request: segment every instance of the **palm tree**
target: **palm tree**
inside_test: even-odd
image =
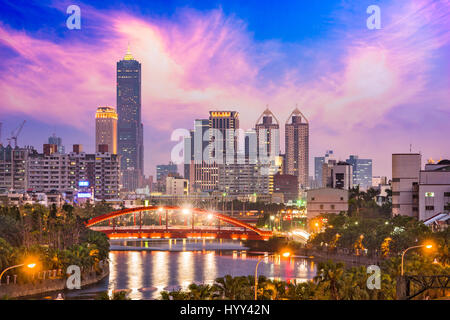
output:
[[[219,296],[223,299],[227,299],[234,300],[245,297],[245,291],[249,291],[249,283],[247,277],[234,277],[234,278],[230,275],[226,275],[225,277],[217,278],[214,285],[214,290],[218,292]]]
[[[339,300],[340,296],[339,293],[343,286],[344,267],[343,263],[334,263],[330,260],[325,263],[322,262],[318,264],[318,274],[314,277],[314,281],[320,286],[330,293],[330,298],[333,300]]]
[[[203,284],[199,285],[193,283],[188,286],[189,292],[189,299],[192,300],[209,300],[213,298],[214,296],[214,291],[213,287],[207,284]]]

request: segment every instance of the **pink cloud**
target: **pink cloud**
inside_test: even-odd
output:
[[[314,133],[313,156],[331,146],[345,154],[358,152],[354,144],[349,144],[349,139],[357,139],[366,154],[373,157],[377,150],[370,151],[367,145],[374,147],[370,134],[362,130],[356,138],[354,130],[371,129],[385,121],[384,116],[396,106],[439,98],[444,103],[450,101],[448,91],[431,92],[430,73],[436,52],[449,43],[449,1],[441,1],[439,5],[414,1],[403,7],[382,11],[388,22],[379,30],[369,32],[365,30],[355,31],[352,37],[336,41],[328,45],[327,63],[317,60],[319,78],[306,80],[307,76],[294,69],[273,76],[273,80],[262,84],[259,77],[265,66],[280,58],[283,44],[275,41],[264,43],[256,42],[248,31],[244,22],[235,17],[227,17],[220,9],[203,14],[188,9],[182,13],[183,23],[164,20],[149,20],[118,12],[100,13],[90,9],[96,18],[108,25],[108,35],[98,43],[78,41],[55,43],[0,25],[0,38],[3,44],[13,49],[19,55],[8,60],[9,71],[0,76],[2,114],[21,113],[49,123],[55,121],[93,131],[95,108],[100,105],[115,105],[115,64],[123,55],[129,40],[134,57],[141,62],[143,70],[142,81],[143,120],[145,125],[160,131],[166,131],[168,140],[172,130],[186,124],[186,120],[207,116],[207,111],[213,109],[237,109],[241,114],[241,122],[244,127],[250,127],[268,103],[283,124],[296,103],[310,121]],[[333,56],[333,46],[346,47],[346,55],[337,57]],[[331,142],[332,135],[327,128],[331,128],[340,136]],[[395,145],[388,143],[394,152]],[[407,133],[399,132],[404,138]]]

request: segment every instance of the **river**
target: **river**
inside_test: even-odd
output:
[[[161,290],[173,290],[179,288],[185,288],[191,283],[203,283],[212,284],[217,277],[221,277],[226,275],[241,276],[253,275],[258,258],[264,257],[264,253],[252,253],[245,250],[225,251],[183,251],[179,252],[167,251],[111,251],[109,255],[110,263],[110,273],[108,277],[96,284],[80,290],[72,290],[64,292],[65,299],[95,299],[98,294],[105,291],[112,292],[118,290],[127,290],[130,298],[139,300],[146,299],[159,299]],[[258,268],[258,275],[264,275],[269,278],[300,282],[312,279],[316,273],[316,265],[312,260],[294,256],[288,259],[266,256]],[[36,297],[40,299],[54,299],[57,293]]]

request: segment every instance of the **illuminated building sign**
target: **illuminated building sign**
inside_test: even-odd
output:
[[[88,192],[81,192],[77,194],[78,198],[91,198],[92,194]]]
[[[210,114],[214,117],[229,117],[231,116],[231,112],[213,112]]]
[[[89,181],[79,181],[78,183],[79,187],[88,187],[89,185]]]

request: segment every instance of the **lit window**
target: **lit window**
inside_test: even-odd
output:
[[[425,195],[425,197],[434,197],[434,192],[426,192]]]

